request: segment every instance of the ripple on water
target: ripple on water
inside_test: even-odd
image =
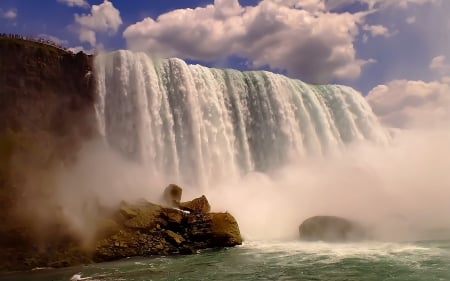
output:
[[[450,281],[450,251],[449,242],[387,243],[380,243],[374,242],[341,244],[267,241],[250,241],[239,247],[222,250],[208,250],[195,255],[171,257],[133,258],[115,262],[91,265],[85,267],[69,268],[58,270],[46,270],[4,275],[0,275],[0,280],[17,281],[67,281],[75,274],[81,272],[83,277],[88,277],[92,280],[106,281],[131,280],[137,281],[194,280],[288,280],[377,281],[383,280],[394,281]]]

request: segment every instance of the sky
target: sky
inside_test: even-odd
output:
[[[48,38],[76,51],[83,50],[87,52],[126,49],[147,52],[165,57],[179,57],[189,62],[215,67],[245,70],[262,69],[276,72],[311,83],[337,83],[352,86],[364,95],[381,121],[386,125],[398,128],[437,126],[442,123],[450,123],[450,15],[450,0],[219,0],[171,0],[167,1],[143,0],[132,1],[122,0],[0,0],[0,32],[21,34]]]

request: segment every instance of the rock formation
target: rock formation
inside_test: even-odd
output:
[[[360,241],[368,238],[366,230],[359,224],[343,218],[332,216],[315,216],[305,220],[299,227],[300,240],[311,241],[340,242]]]
[[[116,210],[107,210],[98,218],[93,218],[99,229],[89,248],[70,228],[58,202],[52,201],[52,196],[57,188],[54,184],[55,174],[77,162],[77,154],[84,142],[93,140],[98,134],[97,123],[94,106],[96,95],[96,84],[93,66],[93,57],[82,53],[74,54],[63,49],[40,42],[26,40],[19,36],[10,37],[0,35],[0,204],[2,208],[0,215],[0,270],[20,270],[38,267],[60,267],[138,255],[190,253],[209,247],[233,246],[241,243],[238,225],[229,213],[210,213],[210,207],[205,196],[189,202],[180,203],[182,191],[178,186],[171,185],[166,207],[143,201],[130,203],[123,202]]]
[[[186,207],[189,211],[157,205],[144,200],[134,203],[122,202],[119,211],[114,217],[113,223],[109,225],[107,231],[101,229],[100,233],[108,233],[96,243],[94,254],[95,261],[113,260],[131,256],[165,255],[180,254],[192,254],[201,249],[219,247],[228,247],[241,244],[242,240],[237,222],[230,213],[209,213],[210,207],[206,197],[202,197],[179,204]]]

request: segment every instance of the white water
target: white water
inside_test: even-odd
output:
[[[190,185],[204,186],[240,177],[250,171],[266,172],[310,155],[321,156],[343,149],[347,144],[363,140],[384,144],[389,138],[361,94],[348,87],[335,85],[323,86],[314,86],[276,74],[262,71],[243,72],[208,68],[197,65],[188,65],[180,59],[156,60],[143,53],[133,53],[126,50],[96,56],[96,69],[98,77],[99,100],[96,107],[101,131],[109,145],[120,151],[126,156],[147,166],[150,175],[162,175],[174,182]]]

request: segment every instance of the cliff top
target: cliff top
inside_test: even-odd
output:
[[[60,53],[60,54],[65,53],[73,53],[72,51],[65,47],[57,43],[47,39],[37,37],[25,36],[14,34],[8,34],[0,33],[0,44],[3,46],[14,46],[19,47],[19,46],[32,48],[35,49],[40,49],[46,52],[55,54]]]

